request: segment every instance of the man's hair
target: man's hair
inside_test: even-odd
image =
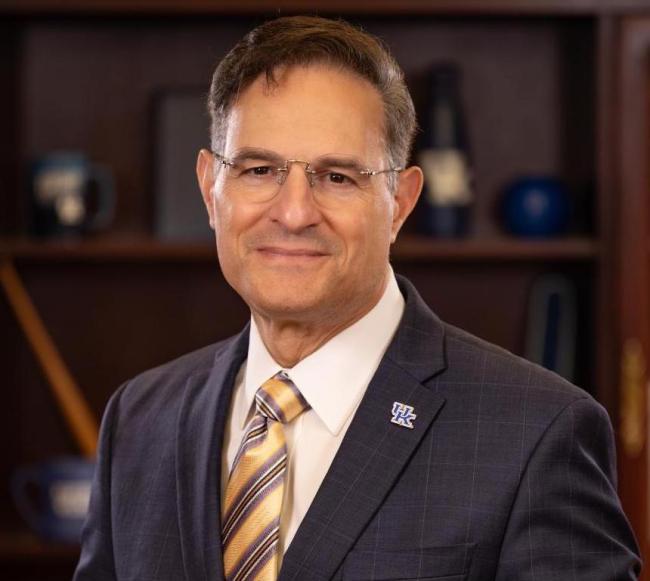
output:
[[[211,140],[213,150],[218,151],[223,147],[228,116],[239,95],[263,74],[270,87],[279,85],[276,74],[280,68],[321,64],[348,71],[369,82],[380,94],[384,108],[384,138],[389,162],[392,167],[404,167],[407,163],[416,127],[415,111],[412,100],[404,81],[402,70],[382,42],[377,38],[356,28],[348,23],[319,17],[293,16],[271,20],[252,30],[242,38],[218,65],[213,75],[208,101],[208,106],[211,119]]]

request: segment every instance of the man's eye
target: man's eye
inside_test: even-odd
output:
[[[268,175],[272,172],[272,168],[269,166],[253,166],[255,167],[245,168],[241,174],[263,177]]]
[[[339,184],[343,184],[347,182],[347,177],[343,174],[334,172],[330,172],[329,174],[329,178],[331,182]]]
[[[355,180],[351,177],[343,173],[335,171],[328,171],[325,176],[326,181],[331,185],[342,186],[350,186],[355,185]]]

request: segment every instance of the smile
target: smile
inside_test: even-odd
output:
[[[318,250],[303,248],[294,248],[274,247],[268,246],[258,248],[257,251],[263,256],[271,258],[275,257],[282,258],[290,258],[301,259],[318,258],[326,256],[327,254]]]

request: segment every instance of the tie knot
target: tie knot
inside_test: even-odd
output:
[[[310,408],[310,406],[293,383],[285,373],[279,372],[263,384],[258,390],[255,397],[256,404],[258,412],[265,417],[283,423],[289,423],[304,411]]]

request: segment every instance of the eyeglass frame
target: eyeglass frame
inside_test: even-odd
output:
[[[285,182],[291,168],[291,165],[295,163],[304,164],[304,171],[307,177],[308,182],[312,188],[315,187],[312,176],[319,172],[310,168],[312,163],[306,160],[294,159],[284,159],[284,166],[272,168],[278,173],[277,180],[278,185],[282,186]],[[368,168],[363,169],[355,168],[361,176],[373,177],[373,176],[391,172],[400,173],[406,168],[398,167],[396,168],[389,168],[381,170],[372,170]],[[234,168],[236,163],[233,158],[229,158],[217,152],[210,150],[210,151],[217,161],[224,166]]]

